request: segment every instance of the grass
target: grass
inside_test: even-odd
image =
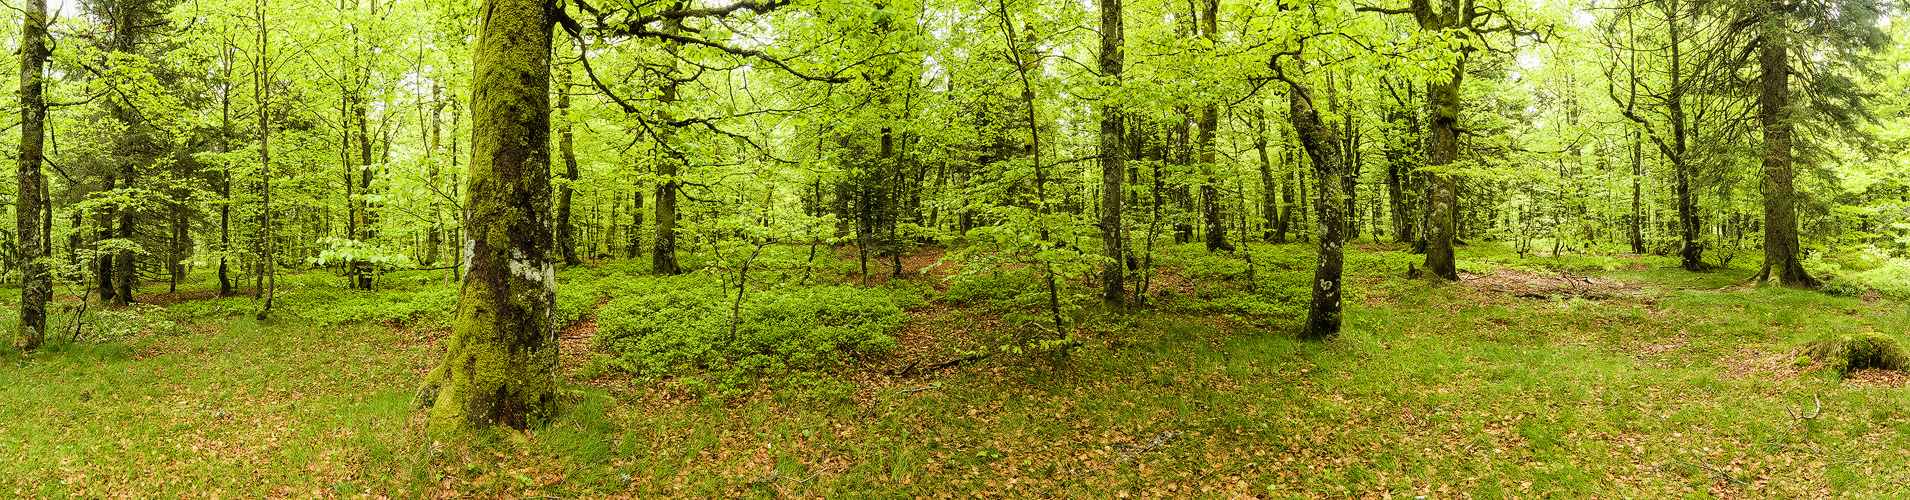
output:
[[[797,373],[737,397],[700,397],[681,383],[616,375],[567,379],[566,412],[543,428],[433,443],[422,436],[422,413],[411,410],[412,387],[436,361],[442,332],[425,323],[322,323],[324,303],[275,323],[222,314],[174,315],[178,328],[134,334],[109,343],[62,343],[32,354],[0,354],[0,497],[545,497],[906,498],[999,497],[1386,498],[1905,498],[1910,399],[1890,384],[1841,379],[1831,370],[1791,367],[1795,347],[1834,331],[1902,335],[1910,314],[1900,303],[1740,284],[1744,269],[1692,276],[1655,257],[1524,258],[1483,243],[1461,250],[1462,267],[1491,272],[1569,272],[1637,282],[1642,294],[1608,300],[1519,298],[1401,279],[1409,257],[1392,250],[1348,255],[1358,299],[1348,307],[1344,335],[1326,344],[1295,341],[1291,288],[1308,280],[1310,245],[1255,246],[1254,293],[1236,264],[1183,247],[1163,259],[1215,283],[1161,302],[1162,308],[1085,326],[1086,345],[1064,355],[1002,355],[928,374],[889,376],[900,360],[871,360],[863,369]],[[935,333],[910,345],[931,362],[990,333],[961,333],[1013,306],[1012,295],[968,289],[968,304],[943,300],[947,284],[920,277],[888,286],[925,295],[905,331]],[[366,298],[310,280],[307,290]]]

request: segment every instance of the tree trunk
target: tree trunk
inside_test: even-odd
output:
[[[1100,224],[1102,232],[1102,251],[1107,260],[1102,271],[1103,300],[1110,310],[1120,311],[1126,308],[1125,277],[1125,235],[1123,218],[1125,159],[1124,131],[1120,106],[1104,104],[1101,108],[1099,145],[1101,173],[1101,195]],[[1123,10],[1122,0],[1100,0],[1101,22],[1101,44],[1098,64],[1102,74],[1116,89],[1121,85],[1124,57],[1122,53],[1124,41]],[[1110,94],[1119,90],[1109,90]]]
[[[1458,280],[1453,244],[1457,221],[1457,187],[1454,177],[1445,173],[1432,173],[1427,176],[1427,206],[1424,229],[1427,241],[1425,270],[1432,275],[1450,281]],[[1462,57],[1454,68],[1450,81],[1428,83],[1428,101],[1429,123],[1425,139],[1425,156],[1428,167],[1436,169],[1450,165],[1457,158],[1457,121],[1461,105],[1460,96],[1464,62]]]
[[[1226,234],[1223,223],[1222,205],[1216,177],[1218,105],[1213,102],[1204,105],[1197,120],[1199,130],[1198,145],[1200,169],[1202,175],[1201,192],[1201,206],[1204,242],[1208,251],[1233,251],[1234,247],[1226,241]],[[1218,43],[1217,19],[1219,12],[1219,0],[1202,0],[1201,35],[1214,43]]]
[[[97,283],[97,291],[100,301],[110,303],[119,303],[116,297],[117,288],[114,284],[116,274],[115,270],[116,253],[95,246],[98,250],[96,271]],[[116,236],[114,229],[117,219],[116,214],[120,209],[116,203],[106,206],[98,218],[97,240],[110,240]],[[103,192],[110,192],[117,188],[117,176],[109,173],[103,176]]]
[[[359,221],[360,236],[353,236],[367,246],[376,238],[375,215],[371,190],[374,178],[373,148],[368,119],[368,109],[362,97],[354,98],[355,105],[354,112],[358,126],[359,156],[358,171],[359,193],[362,200],[359,204],[361,217]],[[351,263],[357,288],[361,290],[372,290],[374,273],[368,262],[358,260]]]
[[[1268,242],[1277,242],[1275,229],[1280,223],[1278,209],[1279,211],[1278,185],[1273,174],[1270,155],[1268,149],[1267,127],[1265,111],[1257,104],[1254,110],[1256,128],[1254,145],[1260,160],[1258,172],[1261,184],[1261,207],[1264,223],[1262,239]]]
[[[1345,161],[1342,144],[1333,127],[1323,122],[1313,104],[1313,92],[1301,84],[1289,82],[1290,120],[1314,167],[1319,191],[1315,203],[1319,218],[1318,260],[1312,284],[1312,299],[1302,337],[1309,339],[1324,339],[1338,334],[1342,325],[1343,243],[1345,238],[1346,184],[1342,179]]]
[[[1646,252],[1642,230],[1643,218],[1641,180],[1644,174],[1642,160],[1642,138],[1634,134],[1632,142],[1632,155],[1631,212],[1628,218],[1628,231],[1632,253],[1641,255]]]
[[[1419,137],[1417,121],[1410,109],[1400,108],[1389,114],[1388,119],[1392,127],[1403,127],[1404,137],[1393,137],[1387,144],[1385,154],[1387,161],[1387,188],[1395,243],[1410,243],[1416,240],[1414,209],[1415,204],[1411,197],[1410,179],[1413,168],[1410,162],[1409,143],[1401,139],[1413,139]]]
[[[669,152],[668,157],[658,165],[658,182],[655,198],[656,233],[653,244],[652,257],[653,272],[666,275],[674,275],[683,272],[676,258],[677,197],[679,169],[687,159],[665,141],[661,141]],[[674,120],[669,110],[678,97],[678,85],[673,79],[665,78],[659,99],[663,103],[660,120],[666,124]],[[681,29],[679,20],[665,20],[662,24],[662,31],[673,35]],[[675,54],[678,46],[676,42],[665,42],[665,51]],[[673,134],[674,129],[665,124],[662,133]],[[670,78],[674,77],[674,61],[669,64]],[[679,7],[683,2],[676,2]]]
[[[642,256],[642,229],[644,225],[644,195],[640,186],[632,190],[632,224],[631,229],[627,236],[626,258],[637,258]]]
[[[261,281],[257,287],[260,305],[255,315],[256,320],[264,320],[270,316],[276,297],[276,238],[273,220],[270,144],[270,103],[271,67],[269,58],[269,35],[267,13],[268,1],[261,1],[255,7],[258,25],[256,54],[257,66],[254,72],[254,101],[259,103],[258,122],[258,134],[260,142],[260,175],[262,199],[260,218],[263,248],[259,265],[261,272],[255,275]]]
[[[470,256],[444,360],[427,378],[426,389],[435,396],[428,427],[434,435],[498,425],[520,430],[549,419],[556,411],[557,328],[552,319],[555,285],[550,180],[550,65],[553,22],[545,0],[484,0],[478,37],[472,99],[473,112],[472,157],[466,176],[464,252]]]
[[[45,181],[41,166],[44,161],[45,131],[47,107],[44,97],[44,66],[48,57],[45,0],[25,0],[22,29],[20,75],[21,139],[18,146],[17,171],[16,233],[18,237],[18,266],[21,276],[21,297],[16,345],[28,351],[39,348],[46,340],[46,306],[51,298],[52,290],[45,262],[48,235],[42,223],[42,213],[50,212],[49,201],[44,195]]]
[[[1291,227],[1295,197],[1295,184],[1298,176],[1289,176],[1284,171],[1280,175],[1280,194],[1281,200],[1278,219],[1275,226],[1272,243],[1283,244],[1288,242],[1288,234]],[[1283,165],[1287,170],[1296,170],[1293,152],[1293,143],[1283,139],[1282,153]]]
[[[1778,1],[1773,1],[1761,31],[1759,62],[1761,72],[1758,117],[1764,133],[1765,153],[1763,160],[1764,228],[1764,264],[1754,280],[1776,279],[1780,285],[1791,287],[1818,287],[1820,282],[1803,269],[1799,256],[1801,251],[1795,214],[1794,172],[1791,167],[1793,134],[1793,126],[1783,110],[1789,104],[1788,29]]]
[[[560,64],[558,74],[559,78],[557,107],[560,117],[559,150],[565,164],[564,182],[559,186],[556,213],[556,245],[561,250],[563,262],[567,266],[577,266],[583,263],[577,253],[572,216],[573,185],[578,181],[580,176],[578,164],[574,149],[574,134],[569,112],[570,104],[571,77],[569,67]]]

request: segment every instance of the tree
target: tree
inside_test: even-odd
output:
[[[1627,40],[1623,41],[1629,48],[1626,60],[1625,97],[1616,92],[1618,74],[1608,71],[1608,93],[1613,101],[1622,107],[1621,115],[1641,126],[1660,152],[1669,162],[1673,172],[1680,233],[1680,265],[1688,271],[1699,272],[1709,270],[1711,266],[1703,260],[1702,223],[1699,218],[1693,188],[1695,173],[1690,161],[1688,141],[1693,132],[1686,109],[1687,96],[1696,79],[1685,72],[1685,46],[1690,33],[1685,24],[1691,14],[1682,0],[1660,0],[1655,3],[1662,13],[1666,37],[1661,46],[1649,49],[1650,53],[1662,53],[1664,58],[1664,81],[1658,92],[1646,91],[1648,98],[1657,102],[1658,120],[1652,120],[1637,110],[1640,88],[1649,86],[1641,77],[1637,54],[1646,50],[1632,25],[1632,18],[1643,14],[1636,11],[1623,12],[1620,16],[1627,26]]]
[[[472,89],[472,151],[465,182],[464,251],[469,256],[444,361],[427,376],[425,398],[431,400],[430,431],[440,433],[493,426],[523,429],[549,418],[556,410],[557,327],[552,319],[556,278],[552,256],[553,224],[551,212],[550,131],[550,69],[553,25],[552,8],[545,0],[485,0],[481,10]]]
[[[17,343],[25,350],[37,349],[46,339],[46,305],[51,300],[52,289],[45,261],[48,235],[43,231],[43,217],[50,212],[43,173],[45,128],[47,116],[47,104],[44,97],[45,63],[49,57],[47,45],[46,0],[26,0],[22,25],[20,75],[21,133],[17,161],[17,183],[16,223],[18,266],[21,276],[21,297]]]
[[[1196,119],[1198,130],[1197,144],[1202,180],[1201,187],[1202,199],[1201,203],[1204,243],[1208,251],[1233,251],[1234,247],[1226,241],[1220,195],[1215,174],[1216,145],[1219,111],[1217,102],[1209,102],[1204,104]],[[1199,34],[1210,43],[1217,43],[1218,32],[1219,0],[1202,0]]]
[[[1314,103],[1314,93],[1310,86],[1285,76],[1277,57],[1272,63],[1289,87],[1289,120],[1314,167],[1318,189],[1315,203],[1320,230],[1315,271],[1311,284],[1312,294],[1307,319],[1301,334],[1303,338],[1322,339],[1337,335],[1341,329],[1344,247],[1347,203],[1346,184],[1343,180],[1345,164],[1345,154],[1336,128],[1325,122]]]
[[[1123,218],[1125,154],[1121,108],[1112,95],[1104,95],[1101,111],[1099,143],[1101,174],[1101,207],[1100,220],[1103,256],[1109,259],[1104,265],[1102,273],[1103,299],[1110,309],[1120,310],[1126,307],[1125,286],[1125,239]],[[1098,63],[1102,78],[1111,86],[1117,89],[1121,83],[1123,60],[1123,45],[1122,0],[1100,0],[1101,22],[1100,49]]]
[[[1872,53],[1890,42],[1878,27],[1879,5],[1868,0],[1768,1],[1749,5],[1733,25],[1748,29],[1748,47],[1738,54],[1756,54],[1756,114],[1763,141],[1762,168],[1764,262],[1752,281],[1775,280],[1783,286],[1812,288],[1821,284],[1802,267],[1796,206],[1797,200],[1793,162],[1794,150],[1799,149],[1794,131],[1799,123],[1822,127],[1821,132],[1839,131],[1846,138],[1862,138],[1855,124],[1873,119],[1864,106],[1865,98],[1847,74],[1852,71],[1865,71]],[[1792,79],[1802,81],[1801,92],[1793,91]],[[1792,51],[1803,53],[1794,60]],[[1802,107],[1793,100],[1802,97]]]
[[[1426,125],[1423,135],[1425,167],[1432,170],[1427,177],[1423,233],[1427,241],[1425,269],[1430,274],[1449,281],[1458,279],[1453,250],[1453,242],[1459,217],[1457,175],[1441,170],[1458,160],[1460,115],[1462,104],[1460,91],[1465,77],[1468,54],[1480,44],[1483,34],[1514,30],[1514,25],[1503,8],[1478,4],[1471,0],[1411,0],[1407,8],[1359,7],[1361,11],[1411,15],[1422,31],[1442,33],[1452,37],[1459,54],[1447,73],[1429,79],[1426,84]]]

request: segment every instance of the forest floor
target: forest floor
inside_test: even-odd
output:
[[[1798,365],[1796,346],[1825,334],[1872,331],[1903,338],[1910,312],[1900,301],[1743,284],[1746,269],[1692,275],[1660,257],[1621,255],[1516,256],[1488,244],[1462,248],[1459,284],[1404,280],[1405,264],[1418,258],[1381,244],[1351,251],[1345,332],[1325,344],[1294,339],[1310,271],[1311,245],[1255,245],[1254,263],[1185,246],[1164,250],[1150,309],[1118,318],[1073,312],[1077,348],[1011,352],[989,347],[1029,331],[1030,306],[1010,293],[953,301],[948,270],[905,273],[887,286],[919,290],[928,299],[911,307],[895,353],[829,372],[803,372],[725,396],[704,395],[680,382],[603,369],[596,322],[588,316],[564,331],[565,412],[543,428],[451,441],[430,441],[412,401],[414,387],[441,354],[445,330],[423,321],[344,321],[327,306],[387,307],[406,296],[342,291],[322,272],[287,282],[325,300],[289,301],[280,320],[255,321],[245,298],[207,298],[200,280],[154,304],[103,311],[81,336],[34,353],[5,352],[0,365],[0,496],[54,498],[660,498],[1871,498],[1910,498],[1910,408],[1900,372],[1860,371],[1845,379],[1817,364]],[[937,249],[905,260],[905,272],[932,266],[944,256]]]

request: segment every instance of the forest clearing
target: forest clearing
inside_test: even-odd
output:
[[[0,57],[20,70],[0,75],[0,146],[16,167],[0,188],[0,327],[0,496],[46,498],[1442,498],[1909,498],[1910,376],[1910,54],[1905,4],[1876,0],[20,0],[0,27]]]
[[[285,295],[287,317],[262,323],[241,312],[249,298],[203,299],[124,309],[113,338],[58,344],[31,356],[7,355],[0,412],[1,491],[16,497],[555,498],[727,497],[732,498],[1777,498],[1878,498],[1910,495],[1903,478],[1910,412],[1901,372],[1863,369],[1846,379],[1821,364],[1795,365],[1798,345],[1831,332],[1900,332],[1910,313],[1899,301],[1742,284],[1743,269],[1699,275],[1677,269],[1675,258],[1583,255],[1521,258],[1494,246],[1460,248],[1460,267],[1472,277],[1450,286],[1402,278],[1406,253],[1380,245],[1348,255],[1362,293],[1350,302],[1346,332],[1326,344],[1295,339],[1310,248],[1255,244],[1258,293],[1245,291],[1244,259],[1208,256],[1197,244],[1173,248],[1162,258],[1189,288],[1162,292],[1158,309],[1124,318],[1081,322],[1081,345],[1064,352],[996,356],[934,369],[1020,332],[996,318],[1041,313],[1013,284],[952,285],[914,272],[874,288],[907,311],[893,354],[846,360],[831,369],[774,371],[762,380],[714,381],[722,372],[644,380],[605,367],[610,354],[595,341],[613,307],[575,315],[564,336],[564,411],[546,426],[460,440],[430,441],[412,401],[418,382],[442,354],[444,306],[407,303],[407,292],[351,291],[334,275],[301,283]],[[566,270],[560,295],[593,305],[638,267],[619,262]],[[857,282],[853,259],[825,259],[822,283]],[[1602,284],[1576,295],[1560,276]],[[203,273],[187,290],[217,286]]]

